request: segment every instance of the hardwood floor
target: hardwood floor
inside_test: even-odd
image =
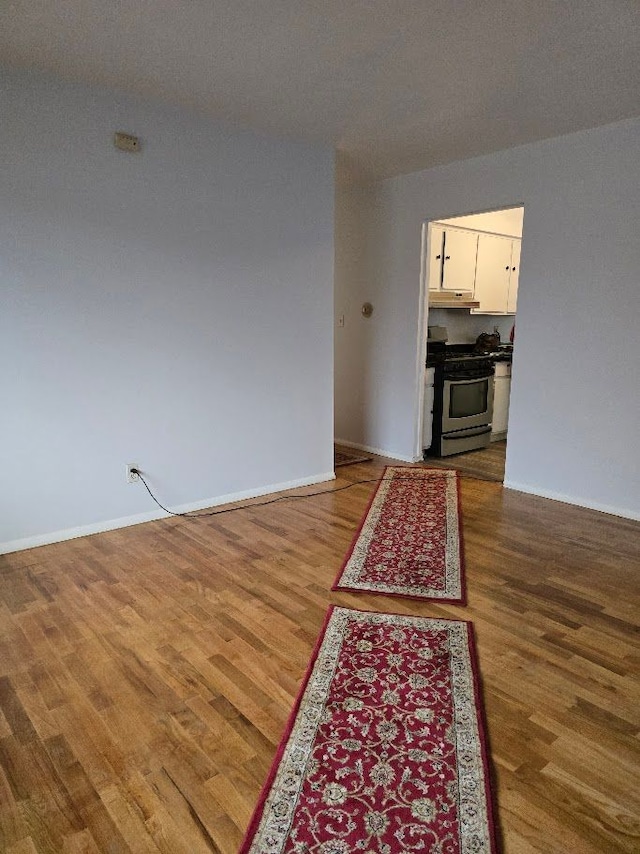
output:
[[[369,483],[327,495],[197,520],[170,519],[0,557],[0,850],[9,854],[41,852],[154,852],[179,853],[236,852],[275,752],[328,604],[474,620],[501,832],[506,854],[633,852],[640,851],[640,641],[638,632],[640,553],[640,524],[503,489],[502,485],[463,476],[461,482],[469,605],[465,608],[367,595],[328,592],[375,484]],[[382,459],[341,468],[334,487],[380,475]]]
[[[433,467],[456,469],[463,475],[501,483],[504,479],[507,440],[501,440],[491,443],[488,447],[443,458],[427,458],[425,465]]]

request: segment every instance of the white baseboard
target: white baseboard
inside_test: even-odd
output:
[[[0,543],[0,554],[6,554],[122,528],[169,517],[171,515],[161,510],[155,510],[151,512],[113,519],[73,528],[66,529]],[[185,513],[276,493],[313,484],[335,480],[335,472],[332,471],[300,479],[224,495],[174,507],[175,513]]]
[[[506,479],[503,484],[505,488],[515,491],[526,493],[572,505],[636,521],[640,521],[640,512],[633,509],[603,504],[585,499],[578,496],[572,496],[547,490],[540,489],[529,485],[515,482]]]
[[[377,448],[346,440],[335,438],[334,440],[335,444],[341,445],[392,459],[404,462],[416,462],[417,460],[412,457],[405,456],[393,451],[388,451],[383,449]]]

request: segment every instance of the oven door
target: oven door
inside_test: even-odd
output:
[[[491,425],[492,420],[494,391],[494,379],[493,374],[474,378],[444,379],[443,394],[442,432],[444,434],[460,430]]]

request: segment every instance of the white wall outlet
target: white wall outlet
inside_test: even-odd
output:
[[[139,481],[139,476],[137,472],[139,467],[135,464],[126,464],[126,479],[128,483],[135,483]]]

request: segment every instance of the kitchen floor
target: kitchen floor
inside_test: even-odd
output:
[[[437,467],[457,470],[462,474],[484,480],[499,482],[503,482],[504,476],[507,439],[501,441],[493,442],[486,448],[441,458],[428,458],[425,464],[432,467]]]

